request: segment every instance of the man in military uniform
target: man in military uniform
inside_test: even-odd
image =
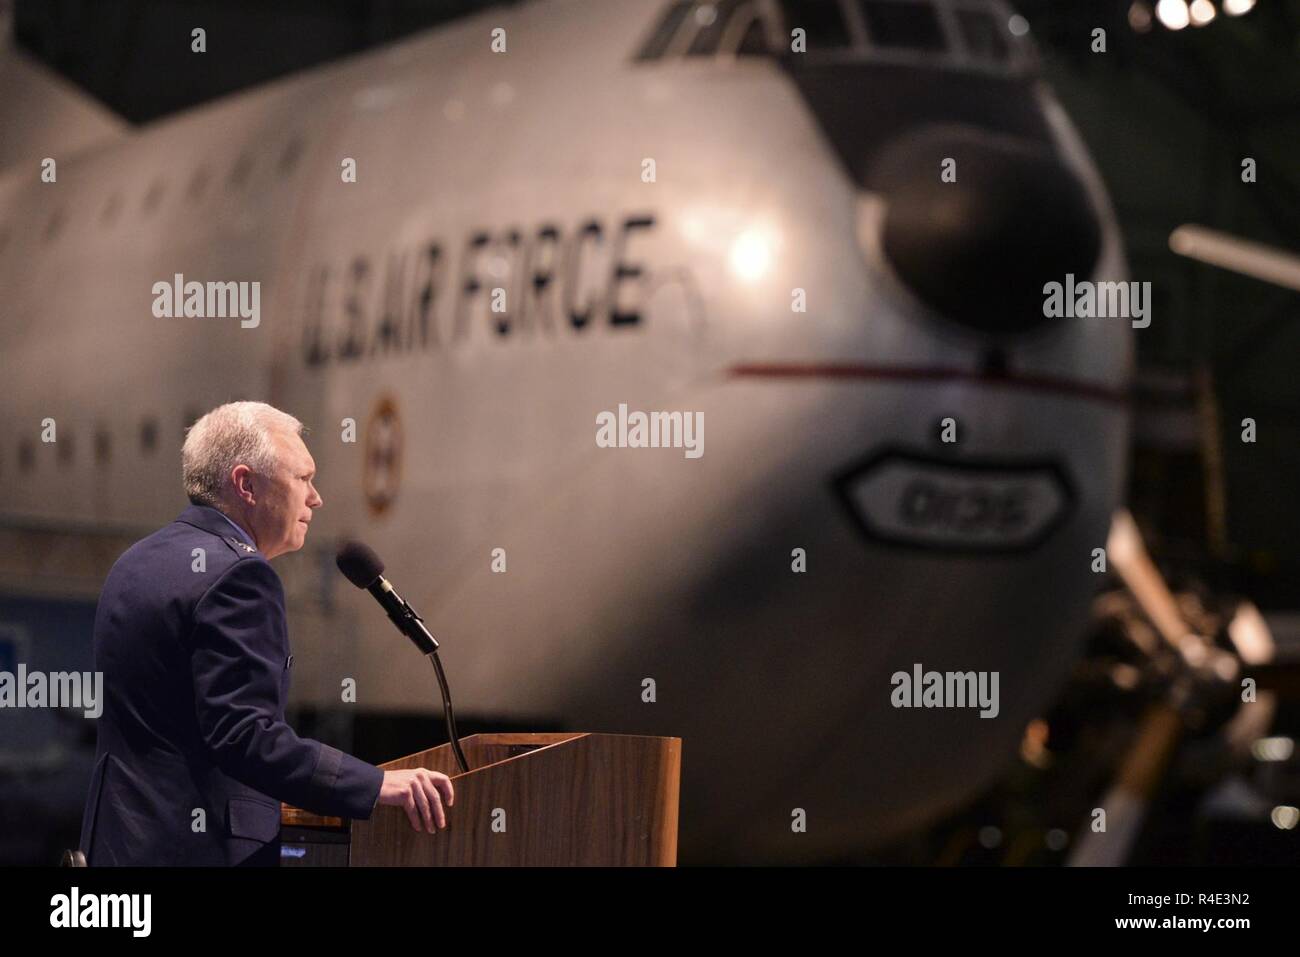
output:
[[[133,545],[116,561],[103,587],[94,623],[94,667],[104,675],[105,703],[98,725],[96,761],[83,820],[80,846],[91,865],[277,865],[281,800],[319,814],[367,819],[379,803],[404,807],[413,828],[431,833],[444,826],[454,793],[448,776],[423,769],[387,772],[322,743],[299,737],[284,720],[291,668],[283,587],[269,560],[303,546],[314,510],[324,504],[314,485],[315,464],[302,439],[302,423],[265,403],[237,402],[215,408],[190,428],[182,452],[183,481],[191,503],[174,522]]]

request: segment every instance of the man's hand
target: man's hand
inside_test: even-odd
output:
[[[444,803],[449,808],[454,802],[454,790],[449,777],[445,774],[424,769],[385,771],[378,800],[380,804],[404,807],[413,830],[435,833],[435,827],[445,829],[447,821]]]

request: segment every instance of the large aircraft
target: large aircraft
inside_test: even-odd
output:
[[[1132,331],[1125,318],[1047,318],[1044,282],[1127,279],[1116,220],[1080,138],[1041,77],[1025,22],[1003,4],[970,0],[544,0],[482,12],[412,38],[132,129],[57,84],[14,49],[3,51],[9,100],[0,190],[2,589],[9,595],[89,594],[121,549],[179,513],[182,429],[208,408],[236,398],[266,400],[305,421],[324,501],[303,551],[276,561],[288,591],[295,702],[338,714],[427,711],[431,746],[442,738],[434,676],[376,608],[332,567],[339,541],[360,538],[384,557],[390,578],[438,637],[461,723],[478,716],[522,727],[680,736],[682,863],[844,860],[926,823],[986,787],[1014,759],[1026,725],[1051,703],[1075,659],[1125,470]],[[998,710],[895,707],[892,675],[924,670],[999,673]],[[666,428],[658,447],[636,447],[637,412]]]

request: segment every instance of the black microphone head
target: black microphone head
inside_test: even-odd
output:
[[[359,588],[366,589],[382,575],[385,566],[375,552],[365,544],[355,541],[349,541],[341,545],[336,556],[336,563],[339,569],[350,582]]]

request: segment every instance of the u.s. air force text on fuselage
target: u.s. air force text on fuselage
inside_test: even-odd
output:
[[[610,227],[596,217],[587,217],[568,230],[553,220],[529,228],[473,229],[459,245],[459,261],[453,262],[447,241],[436,238],[388,251],[382,258],[363,252],[342,261],[316,263],[308,272],[302,307],[302,359],[309,368],[379,356],[449,348],[469,342],[474,321],[484,316],[495,337],[503,338],[537,333],[580,332],[602,324],[614,330],[639,325],[648,270],[629,246],[656,226],[653,214],[639,213],[621,216]]]

